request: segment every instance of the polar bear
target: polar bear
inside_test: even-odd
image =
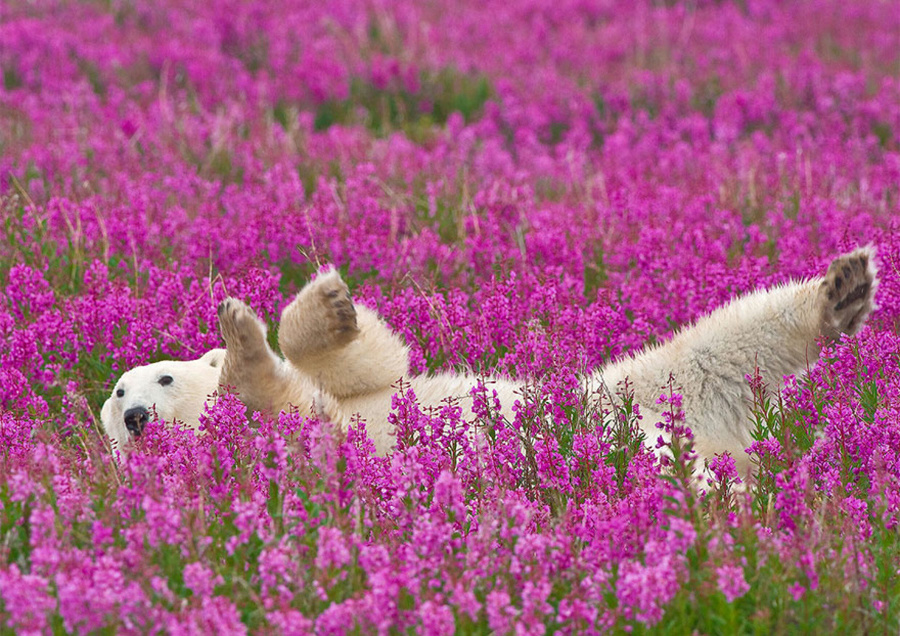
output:
[[[823,276],[756,291],[731,301],[659,345],[645,349],[582,377],[584,395],[596,400],[619,400],[626,381],[644,415],[640,423],[648,441],[654,442],[662,433],[655,425],[663,419],[655,407],[660,395],[667,392],[671,382],[681,390],[685,422],[694,433],[694,446],[701,462],[728,451],[744,475],[752,469],[745,449],[753,442],[749,411],[752,395],[746,377],[758,368],[763,381],[770,387],[779,387],[785,375],[803,373],[819,357],[821,340],[835,340],[842,334],[856,334],[873,308],[877,282],[873,247],[865,247],[836,258]],[[360,416],[380,455],[388,453],[395,443],[388,416],[399,380],[412,389],[422,406],[435,406],[452,397],[468,409],[479,376],[460,374],[409,376],[407,347],[373,311],[354,304],[347,286],[336,271],[325,269],[309,282],[282,313],[278,336],[284,360],[268,346],[265,325],[247,304],[231,297],[219,305],[220,330],[228,349],[219,383],[236,391],[249,410],[273,413],[293,407],[316,414],[344,427]],[[521,397],[523,385],[505,378],[492,378],[490,387],[497,392],[504,416],[512,417],[512,404]]]
[[[438,405],[452,397],[469,409],[472,389],[481,380],[498,394],[503,416],[513,417],[512,406],[521,396],[524,384],[507,379],[453,373],[409,376],[407,346],[373,310],[354,304],[348,288],[335,270],[324,269],[302,289],[282,314],[278,337],[283,359],[268,346],[266,327],[252,309],[236,298],[225,299],[217,310],[227,353],[217,349],[192,362],[162,362],[131,370],[122,376],[101,414],[104,430],[119,448],[140,432],[153,408],[163,420],[176,419],[194,427],[208,397],[219,388],[234,390],[249,410],[273,414],[292,407],[346,427],[360,416],[379,454],[388,454],[396,442],[388,417],[399,380],[412,389],[423,407]],[[650,444],[663,433],[655,426],[662,418],[655,404],[672,382],[680,389],[686,424],[691,427],[700,462],[729,451],[742,474],[749,474],[752,465],[743,450],[752,443],[749,407],[752,397],[746,376],[758,368],[765,384],[777,388],[785,375],[802,373],[819,358],[820,341],[858,332],[873,308],[877,282],[873,248],[867,246],[836,258],[823,276],[752,292],[729,302],[665,342],[623,358],[582,377],[583,394],[607,405],[620,399],[625,381],[644,414],[640,424]]]
[[[126,444],[131,438],[140,436],[154,411],[159,418],[168,422],[177,420],[191,428],[199,426],[199,417],[208,401],[214,399],[226,354],[225,349],[213,349],[196,360],[188,361],[162,361],[134,368],[123,374],[116,384],[101,410],[101,423],[114,449],[124,449]]]

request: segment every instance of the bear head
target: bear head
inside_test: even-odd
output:
[[[101,423],[114,448],[121,450],[130,439],[140,437],[153,412],[161,420],[169,422],[177,420],[194,429],[199,425],[199,418],[208,400],[217,389],[226,349],[213,349],[198,359],[190,361],[162,361],[131,369],[121,376],[101,411]]]

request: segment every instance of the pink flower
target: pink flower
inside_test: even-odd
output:
[[[224,579],[219,575],[215,574],[209,567],[202,563],[198,562],[194,562],[186,565],[184,569],[184,580],[185,586],[193,592],[195,596],[202,598],[209,597],[213,594],[214,587],[223,583]]]
[[[630,561],[621,566],[619,579],[616,584],[616,594],[626,615],[649,626],[656,624],[663,617],[663,608],[674,596],[678,589],[677,558],[670,554],[663,553],[656,556],[646,564]]]
[[[456,633],[455,619],[453,613],[448,606],[429,601],[425,601],[420,606],[418,610],[420,624],[423,633],[431,634],[438,636],[445,634],[449,635]]]
[[[509,595],[505,590],[499,589],[495,589],[488,593],[486,598],[485,607],[487,614],[489,627],[495,632],[500,633],[507,633],[512,629],[513,621],[518,612],[511,604],[511,600]]]
[[[734,458],[727,452],[714,456],[709,462],[709,469],[720,483],[728,483],[732,481],[735,483],[742,483],[738,475]]]
[[[338,568],[342,567],[350,561],[351,555],[347,541],[338,529],[326,526],[323,526],[318,529],[319,535],[317,543],[316,566],[321,569]]]
[[[728,602],[730,603],[739,598],[748,592],[750,588],[744,577],[744,571],[740,566],[727,564],[716,568],[717,581],[719,589],[723,594]]]
[[[14,564],[9,566],[7,570],[0,570],[0,596],[3,600],[4,609],[8,616],[6,620],[6,626],[16,631],[38,633],[46,630],[48,616],[56,606],[56,600],[49,594],[48,580],[42,577],[30,574],[21,574],[19,568]]]

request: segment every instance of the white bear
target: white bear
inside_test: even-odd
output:
[[[194,424],[209,394],[218,386],[235,390],[249,410],[272,414],[294,407],[303,413],[316,414],[344,427],[360,415],[380,455],[390,452],[396,442],[388,417],[399,380],[412,389],[423,407],[438,405],[452,397],[468,408],[472,399],[470,392],[482,378],[466,374],[408,375],[408,348],[371,309],[354,305],[347,286],[336,271],[324,269],[299,292],[282,314],[278,337],[284,360],[268,346],[265,325],[247,305],[231,297],[219,305],[220,330],[228,349],[223,363],[218,349],[205,367],[199,361],[158,363],[126,372],[103,409],[103,428],[121,446],[132,432],[139,434],[147,411],[154,405],[160,418]],[[656,407],[659,396],[668,391],[670,379],[682,395],[686,423],[693,430],[695,448],[701,462],[727,450],[743,474],[750,473],[750,462],[743,450],[752,443],[749,407],[752,396],[745,376],[759,368],[763,381],[772,388],[780,386],[784,375],[804,373],[819,357],[819,338],[830,340],[857,332],[873,308],[877,283],[873,248],[862,248],[833,260],[824,276],[760,290],[734,300],[685,329],[666,342],[617,361],[581,378],[585,397],[609,405],[618,401],[626,380],[644,416],[640,424],[651,445],[662,432],[655,426],[662,418]],[[512,417],[512,404],[521,397],[523,383],[503,378],[488,378],[488,387],[497,392],[504,416]],[[179,394],[170,390],[179,380],[191,388]]]
[[[583,377],[581,385],[588,399],[618,401],[626,379],[643,416],[640,424],[650,445],[662,434],[655,424],[663,420],[656,404],[660,395],[669,391],[670,378],[681,394],[686,426],[691,427],[700,464],[718,454],[729,451],[741,473],[748,475],[752,468],[745,450],[752,442],[749,406],[753,398],[746,377],[758,368],[762,379],[769,387],[780,387],[785,375],[804,373],[819,358],[819,339],[834,340],[842,334],[856,334],[875,305],[873,299],[877,285],[874,249],[868,246],[839,257],[830,264],[825,276],[760,290],[735,299],[674,336],[669,341],[624,358]],[[307,413],[313,412],[345,427],[360,415],[380,455],[390,452],[395,440],[388,418],[397,384],[400,379],[413,390],[422,407],[437,406],[449,397],[470,406],[478,376],[458,374],[409,377],[407,347],[374,312],[364,307],[355,307],[347,287],[336,271],[322,270],[283,311],[278,337],[284,360],[268,347],[265,325],[247,305],[231,297],[219,306],[220,329],[228,350],[219,384],[235,389],[248,408],[273,414],[293,406]],[[512,417],[512,404],[521,397],[523,383],[491,377],[489,387],[497,392],[504,416]]]
[[[226,354],[225,349],[213,349],[194,361],[163,361],[131,369],[122,375],[101,410],[101,423],[114,448],[124,450],[125,445],[130,439],[141,435],[153,411],[162,420],[169,422],[177,420],[192,428],[197,428],[200,416],[207,402],[211,400],[218,389],[220,376]]]

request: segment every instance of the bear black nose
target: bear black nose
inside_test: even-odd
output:
[[[124,412],[124,419],[127,430],[136,438],[140,436],[145,426],[149,420],[149,413],[147,409],[142,406],[130,408]]]

